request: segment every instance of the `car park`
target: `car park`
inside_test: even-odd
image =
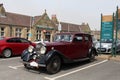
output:
[[[120,40],[115,41],[117,42],[113,41],[112,43],[112,40],[106,39],[105,40],[101,40],[101,42],[98,42],[95,47],[96,47],[97,54],[98,53],[109,53],[107,54],[112,53],[112,46],[113,46],[113,51],[115,51],[115,46],[116,48],[116,52],[119,52],[120,50]],[[112,44],[113,44],[113,45],[112,45]]]
[[[55,35],[54,40],[53,42],[45,43],[38,43],[35,49],[33,46],[29,46],[29,48],[25,50],[21,56],[22,61],[23,59],[23,63],[25,67],[25,68],[30,69],[36,68],[45,67],[48,73],[53,74],[58,72],[63,64],[64,63],[71,63],[79,61],[88,60],[93,61],[95,57],[96,54],[97,56],[95,48],[93,47],[92,36],[88,34],[82,33],[59,33]]]
[[[4,38],[6,37],[1,37],[0,40],[0,56],[2,56],[6,58],[8,58],[14,55],[21,55],[21,53],[31,45],[34,46],[37,44],[33,43],[26,39],[17,37],[8,37]]]

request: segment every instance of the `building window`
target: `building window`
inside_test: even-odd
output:
[[[17,37],[21,37],[21,28],[16,28],[16,31],[15,36]]]
[[[36,35],[36,40],[41,40],[41,30],[37,30]]]
[[[5,35],[4,31],[4,27],[0,27],[0,37],[4,37],[4,33]]]
[[[50,41],[50,32],[45,32],[45,41]]]

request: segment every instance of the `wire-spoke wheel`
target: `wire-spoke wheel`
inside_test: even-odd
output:
[[[5,49],[3,52],[3,57],[7,58],[11,57],[12,53],[10,49]]]
[[[58,72],[59,72],[59,71],[61,67],[61,60],[59,56],[56,55],[51,58],[49,63],[48,63],[46,68],[49,74],[54,74]]]

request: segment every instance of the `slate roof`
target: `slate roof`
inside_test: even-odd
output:
[[[68,31],[75,32],[73,31],[78,32],[83,32],[90,31],[89,25],[88,24],[84,24],[80,25],[68,23],[64,22],[60,22],[60,23],[62,27],[63,32],[64,31]]]
[[[62,30],[65,31],[71,31],[72,32],[73,31],[80,32],[81,28],[80,30],[80,25],[73,24],[64,22],[60,22],[61,26],[62,26]]]
[[[2,17],[0,17],[0,24],[10,25],[19,26],[30,26],[30,21],[31,17],[29,16],[18,14],[14,13],[6,12],[6,16]]]

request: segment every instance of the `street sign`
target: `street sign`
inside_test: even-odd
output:
[[[102,28],[101,35],[101,39],[113,39],[113,22],[102,22]]]

